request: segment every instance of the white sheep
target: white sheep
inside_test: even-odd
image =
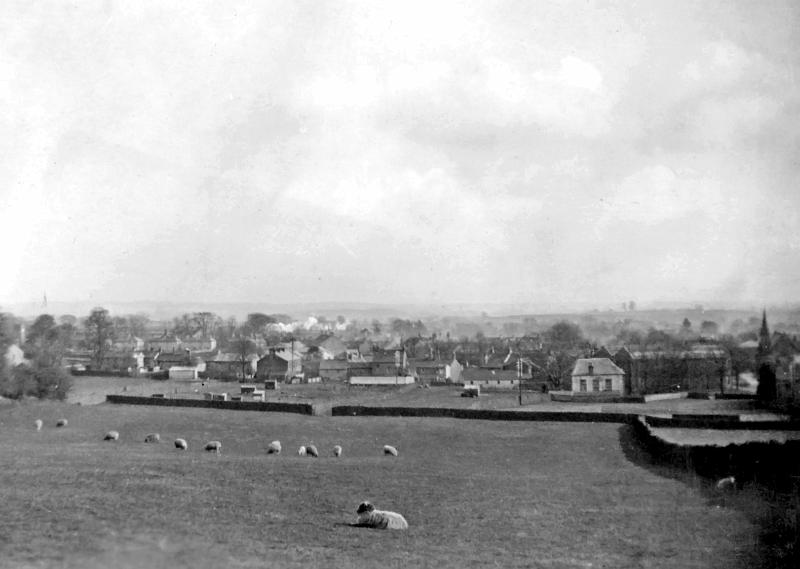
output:
[[[408,529],[408,524],[404,517],[400,514],[395,512],[376,510],[370,502],[362,502],[359,506],[357,510],[358,519],[356,525],[362,527],[366,527],[378,529],[399,529],[401,530]]]
[[[731,491],[735,489],[736,485],[736,481],[734,476],[728,476],[717,481],[715,486],[718,491]]]
[[[301,446],[298,450],[298,455],[301,456],[306,456],[307,452],[307,450],[305,446]]]
[[[342,447],[339,445],[335,445],[333,449],[333,453],[335,457],[340,457],[342,454]]]
[[[306,451],[307,455],[316,458],[320,457],[319,456],[318,450],[315,445],[309,445],[306,447]]]
[[[385,455],[398,456],[398,451],[396,447],[389,445],[384,445],[383,450]]]
[[[151,434],[147,434],[144,440],[145,443],[156,443],[160,442],[160,434],[156,433],[149,433]]]
[[[63,418],[65,419],[59,419],[56,423],[56,427],[64,427],[68,425],[68,423],[67,419]]]
[[[280,454],[280,453],[282,449],[280,441],[276,440],[271,442],[268,446],[267,451],[268,454]]]
[[[221,451],[222,446],[220,441],[209,441],[205,446],[205,450],[210,452],[214,452],[218,455]]]
[[[43,421],[40,419],[36,419],[34,423],[37,431],[41,431],[41,430],[43,426]]]
[[[174,444],[175,448],[182,450],[188,450],[188,444],[186,440],[181,438],[179,438],[175,440]]]
[[[103,440],[106,441],[115,441],[119,439],[119,435],[118,431],[112,430],[106,433]]]

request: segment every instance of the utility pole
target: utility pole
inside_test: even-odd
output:
[[[523,403],[522,400],[522,361],[518,354],[517,367],[517,372],[519,392],[519,404],[521,407]]]

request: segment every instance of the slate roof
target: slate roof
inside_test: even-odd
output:
[[[498,380],[505,381],[518,380],[519,378],[516,370],[508,370],[477,368],[471,367],[463,370],[461,377],[462,381],[475,381]]]
[[[593,366],[592,375],[621,375],[625,373],[621,368],[616,365],[608,358],[579,358],[576,362],[571,375],[590,375],[589,370],[589,365]]]

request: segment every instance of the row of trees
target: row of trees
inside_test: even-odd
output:
[[[13,366],[5,356],[17,337],[14,318],[10,314],[0,313],[0,360],[0,396],[15,399],[26,397],[48,398],[64,400],[71,387],[71,378],[62,365],[62,360],[65,350],[69,348],[74,329],[73,325],[67,322],[58,324],[51,315],[43,315],[37,318],[31,327],[30,333],[22,347],[26,361]]]

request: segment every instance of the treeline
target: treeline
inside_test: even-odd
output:
[[[16,345],[19,339],[19,329],[13,316],[6,313],[0,313],[0,352],[4,357],[0,358],[0,396],[15,399],[25,397],[64,400],[71,387],[72,379],[62,366],[63,355],[70,346],[74,328],[70,322],[57,323],[51,315],[42,315],[35,320],[28,333],[22,346],[18,348],[23,353],[18,355],[9,352],[10,348]]]

